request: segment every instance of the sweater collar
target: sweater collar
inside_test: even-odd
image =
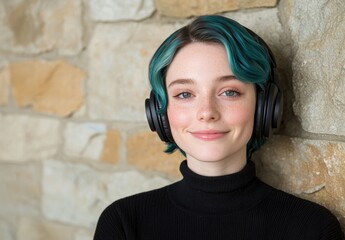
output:
[[[188,168],[186,160],[180,164],[180,170],[183,176],[182,180],[168,187],[168,193],[171,200],[178,206],[186,211],[195,213],[196,214],[219,214],[223,215],[234,211],[238,211],[251,208],[260,203],[265,196],[270,192],[270,188],[268,188],[257,179],[255,175],[255,166],[253,162],[248,161],[245,167],[240,171],[236,173],[223,176],[211,177],[202,176],[195,173]]]
[[[180,166],[180,170],[183,176],[183,181],[190,187],[196,190],[206,192],[230,192],[241,189],[246,186],[252,181],[253,181],[255,177],[255,166],[252,161],[248,161],[244,168],[240,171],[232,174],[222,176],[218,176],[214,177],[204,176],[197,174],[191,170],[189,168],[185,159]]]

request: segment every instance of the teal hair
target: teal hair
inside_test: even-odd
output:
[[[268,79],[271,69],[269,53],[265,46],[261,45],[241,24],[231,19],[222,16],[214,15],[200,16],[187,26],[181,28],[169,36],[156,51],[151,60],[149,66],[149,78],[151,86],[156,98],[161,102],[161,113],[167,112],[168,98],[166,90],[165,81],[166,73],[177,52],[186,45],[192,42],[219,43],[225,47],[231,69],[236,78],[244,82],[257,84],[256,85],[263,89]],[[247,153],[250,154],[261,147],[264,142],[262,139],[256,139],[253,136],[247,144]],[[175,143],[169,143],[165,152],[171,153],[177,149],[184,153]]]

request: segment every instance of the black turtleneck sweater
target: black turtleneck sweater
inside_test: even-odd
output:
[[[321,206],[294,196],[273,188],[260,181],[255,175],[255,166],[250,160],[243,170],[237,173],[218,177],[207,177],[198,175],[189,169],[185,160],[180,166],[180,170],[183,176],[182,180],[166,187],[138,194],[118,200],[105,209],[101,214],[93,240],[189,240],[193,239],[200,240],[243,239],[262,240],[275,240],[284,239],[295,240],[302,239],[319,240],[343,239],[343,235],[338,221],[328,210]]]

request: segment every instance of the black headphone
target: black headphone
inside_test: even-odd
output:
[[[256,40],[260,44],[265,48],[270,59],[271,70],[270,73],[269,78],[264,88],[257,86],[257,97],[254,124],[253,137],[257,139],[265,139],[271,136],[273,129],[278,129],[282,120],[283,108],[283,93],[280,85],[276,68],[276,62],[272,52],[264,40],[252,31],[246,28],[246,29]],[[145,107],[147,119],[151,130],[156,131],[162,141],[170,143],[174,143],[166,111],[165,112],[161,111],[161,104],[152,91],[149,98],[145,100]]]

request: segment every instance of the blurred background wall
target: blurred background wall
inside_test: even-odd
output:
[[[135,193],[159,187],[180,179],[178,167],[183,158],[177,153],[168,156],[162,152],[166,146],[148,128],[144,111],[144,101],[149,93],[147,74],[148,63],[154,51],[170,33],[191,21],[196,15],[216,13],[231,17],[259,34],[271,47],[276,56],[281,80],[285,93],[285,105],[283,126],[254,157],[260,178],[276,187],[327,206],[337,217],[345,228],[345,2],[341,0],[221,0],[190,0],[0,0],[0,240],[28,240],[47,239],[81,240],[92,239],[96,223],[102,210],[114,200]]]

